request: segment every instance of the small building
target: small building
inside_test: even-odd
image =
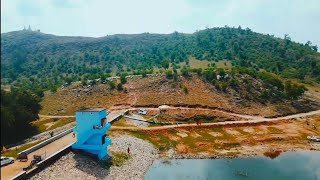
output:
[[[162,105],[158,107],[159,109],[160,114],[162,114],[166,112],[169,107],[170,109],[170,106],[166,105]]]
[[[87,109],[83,109],[76,112],[76,126],[74,129],[77,139],[76,143],[72,147],[73,149],[77,149],[91,154],[95,156],[99,159],[105,159],[108,157],[108,153],[107,148],[111,143],[111,139],[107,137],[107,132],[111,126],[107,121],[107,113],[106,109],[102,108],[89,108]]]

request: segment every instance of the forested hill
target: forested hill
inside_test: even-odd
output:
[[[216,61],[224,59],[231,60],[233,65],[253,68],[257,70],[263,69],[280,75],[287,78],[310,79],[320,81],[320,53],[317,52],[317,47],[308,42],[305,44],[296,43],[291,41],[289,36],[285,36],[284,39],[276,38],[271,35],[265,35],[253,32],[249,29],[234,28],[224,27],[201,30],[192,34],[185,34],[175,32],[171,34],[149,34],[149,33],[126,35],[114,35],[97,38],[56,36],[38,32],[26,31],[18,31],[1,34],[1,80],[5,83],[13,83],[17,85],[32,85],[33,88],[37,84],[44,89],[72,80],[80,80],[84,77],[99,77],[111,72],[112,69],[116,67],[119,71],[132,73],[134,69],[136,71],[150,70],[155,66],[162,67],[163,63],[169,61],[175,64],[186,61],[192,56],[197,59],[204,60]]]

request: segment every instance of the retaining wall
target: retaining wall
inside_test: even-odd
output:
[[[71,128],[67,130],[58,134],[58,135],[52,137],[34,146],[19,153],[18,153],[17,157],[19,158],[19,154],[20,156],[23,152],[24,153],[28,154],[42,147],[47,145],[52,142],[66,135],[67,134],[71,133],[73,130],[73,128]]]

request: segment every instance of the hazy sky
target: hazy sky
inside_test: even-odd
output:
[[[27,28],[30,23],[32,28],[40,29],[42,32],[46,33],[59,35],[86,36],[98,37],[112,34],[127,33],[141,33],[145,32],[156,33],[170,33],[174,31],[189,33],[209,27],[236,26],[241,25],[243,28],[248,27],[256,32],[272,34],[279,37],[289,34],[292,40],[304,43],[309,40],[320,47],[320,0],[156,0],[57,0],[1,0],[1,32],[5,32],[23,29],[24,24]]]

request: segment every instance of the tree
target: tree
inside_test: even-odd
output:
[[[36,133],[36,129],[29,124],[38,118],[38,114],[41,108],[40,103],[41,99],[37,96],[27,91],[21,91],[21,89],[16,89],[12,88],[11,92],[6,92],[1,89],[1,145],[6,145],[11,143],[15,143],[23,139],[33,135]]]
[[[117,90],[120,91],[124,90],[123,89],[123,87],[121,83],[120,82],[117,86]]]
[[[143,78],[147,77],[146,72],[147,71],[142,71],[142,76]]]
[[[173,74],[171,70],[167,70],[165,74],[167,75],[165,76],[169,79],[172,79],[173,78]]]
[[[125,84],[127,82],[126,77],[125,75],[121,75],[120,78],[121,84]]]
[[[189,71],[185,66],[181,71],[182,75],[185,77],[189,77]]]
[[[185,86],[183,86],[183,90],[185,94],[188,94],[188,88]]]
[[[287,98],[292,99],[296,99],[301,96],[304,92],[306,88],[303,86],[298,85],[293,83],[290,81],[286,81],[285,84],[285,93],[287,97]]]
[[[225,76],[226,74],[224,69],[222,68],[218,68],[218,74],[221,76]]]
[[[169,67],[169,62],[170,64],[169,60],[165,59],[167,60],[162,61],[161,65],[162,65],[163,68],[168,69]]]
[[[113,81],[109,81],[108,84],[111,90],[115,88],[115,83]]]

